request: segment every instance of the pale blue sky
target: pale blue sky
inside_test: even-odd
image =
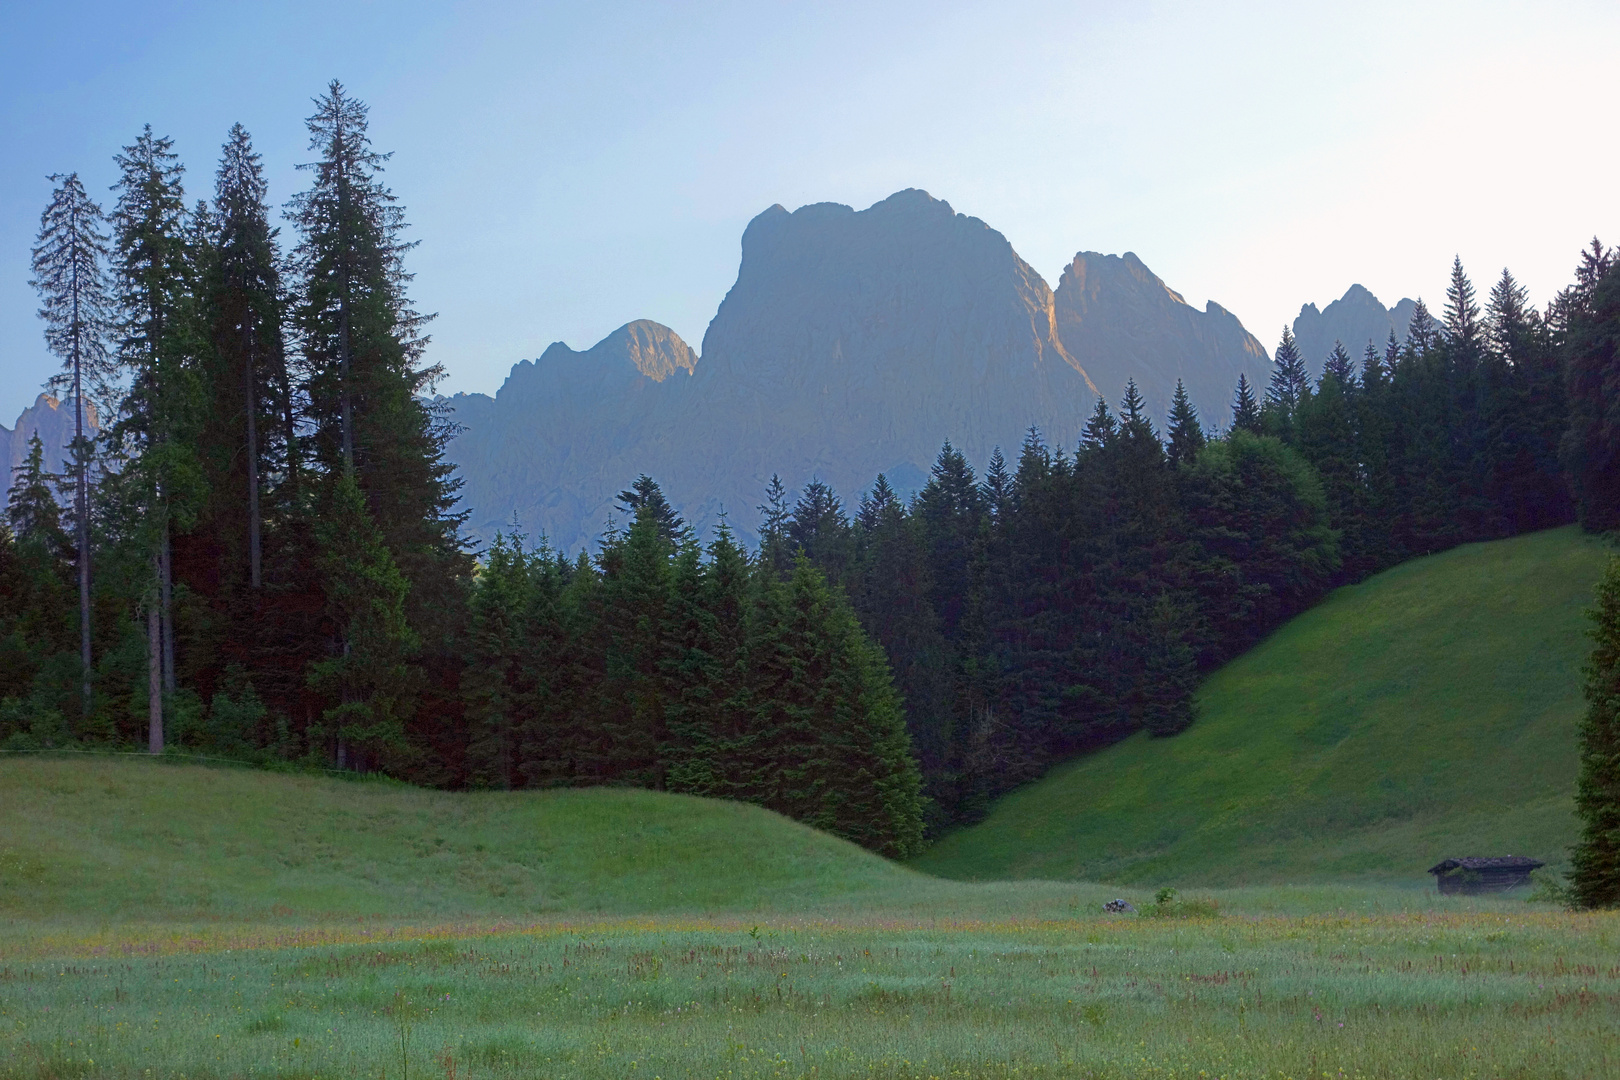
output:
[[[410,212],[419,306],[438,313],[432,354],[450,373],[441,390],[496,390],[511,364],[560,339],[582,348],[634,317],[667,322],[695,346],[736,272],[742,227],[771,203],[844,202],[861,208],[903,187],[921,187],[997,228],[1052,283],[1075,250],[1133,251],[1196,305],[1212,298],[1234,311],[1269,348],[1304,300],[1324,304],[1359,280],[1388,302],[1420,292],[1438,307],[1452,253],[1460,253],[1482,291],[1507,264],[1541,301],[1568,280],[1579,249],[1593,233],[1620,242],[1620,137],[1614,107],[1620,5],[1609,3],[870,3],[553,4],[549,3],[92,3],[7,0],[0,46],[0,422],[9,426],[55,365],[44,351],[27,264],[50,172],[77,170],[104,200],[114,152],[147,122],[177,140],[193,196],[209,194],[219,146],[231,122],[244,122],[265,156],[278,205],[300,185],[309,99],[335,75],[372,106],[374,144],[396,153],[388,178]]]

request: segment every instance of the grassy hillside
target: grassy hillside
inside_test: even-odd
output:
[[[164,918],[218,915],[522,915],[561,911],[686,911],[795,908],[908,887],[929,880],[852,845],[752,806],[626,789],[509,793],[445,793],[396,785],[131,760],[0,759],[0,914]]]
[[[1173,740],[1139,736],[1073,763],[1000,801],[986,822],[947,838],[915,862],[930,873],[963,879],[1032,878],[1213,885],[1275,881],[1422,879],[1425,868],[1446,855],[1517,853],[1559,864],[1576,835],[1572,798],[1576,766],[1576,725],[1582,710],[1579,669],[1587,648],[1583,613],[1608,553],[1601,544],[1569,527],[1417,559],[1332,596],[1211,677],[1199,693],[1200,720]]]

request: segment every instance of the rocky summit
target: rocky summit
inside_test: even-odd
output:
[[[11,430],[0,424],[0,469],[5,470],[0,477],[0,509],[4,508],[17,468],[22,465],[28,454],[30,441],[36,434],[41,438],[44,470],[60,474],[68,470],[68,451],[74,435],[74,412],[70,401],[64,402],[49,394],[41,393],[33,405],[24,409]],[[87,412],[86,434],[93,437],[99,432],[97,411],[91,406]]]
[[[1353,360],[1360,361],[1369,342],[1382,354],[1393,331],[1397,342],[1404,343],[1416,302],[1405,297],[1392,308],[1385,308],[1375,295],[1360,284],[1353,284],[1342,297],[1319,310],[1313,302],[1305,304],[1291,326],[1301,354],[1311,371],[1318,372],[1336,344],[1342,344]]]
[[[1162,417],[1179,377],[1212,427],[1222,423],[1239,372],[1263,384],[1270,367],[1266,351],[1229,312],[1212,303],[1200,312],[1153,274],[1135,255],[1078,254],[1054,292],[997,231],[920,190],[906,190],[861,211],[831,203],[765,210],[746,227],[738,278],[706,330],[700,358],[670,329],[648,321],[630,323],[583,353],[555,343],[536,361],[517,364],[497,396],[459,395],[448,402],[463,430],[449,450],[463,477],[469,529],[484,540],[511,524],[572,550],[602,534],[619,492],[640,472],[654,476],[686,518],[705,533],[724,515],[740,534],[752,536],[768,479],[778,473],[791,491],[820,478],[851,502],[882,472],[902,491],[919,488],[945,439],[952,440],[981,469],[997,445],[1011,458],[1032,426],[1054,445],[1071,446],[1100,393],[1117,402],[1127,378],[1135,378],[1156,417]]]
[[[1064,348],[1113,399],[1129,378],[1135,379],[1155,417],[1167,414],[1176,381],[1183,381],[1190,396],[1206,418],[1222,422],[1240,373],[1263,383],[1271,367],[1265,348],[1232,314],[1211,300],[1201,312],[1151,272],[1133,252],[1118,256],[1081,251],[1063,272],[1055,296],[1056,327]]]

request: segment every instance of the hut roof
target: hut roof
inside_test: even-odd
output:
[[[1433,874],[1442,874],[1453,870],[1520,869],[1528,872],[1545,865],[1543,862],[1523,856],[1506,856],[1502,857],[1478,857],[1446,858],[1426,871]]]

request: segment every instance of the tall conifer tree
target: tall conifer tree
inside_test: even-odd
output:
[[[1447,335],[1453,346],[1472,360],[1482,344],[1482,328],[1480,322],[1480,312],[1474,288],[1460,261],[1460,256],[1455,256],[1446,295],[1445,322]]]
[[[184,170],[166,137],[157,137],[147,124],[137,139],[114,158],[120,169],[113,223],[118,309],[118,358],[131,380],[113,436],[127,454],[134,456],[135,486],[140,490],[152,542],[163,690],[172,694],[176,688],[172,588],[171,544],[176,521],[192,518],[200,480],[194,456],[196,371],[188,362],[195,356],[194,292],[196,266],[187,241],[188,224],[182,180]]]
[[[266,183],[261,162],[247,131],[238,123],[229,131],[216,175],[215,203],[218,237],[208,283],[212,339],[218,368],[213,374],[207,438],[217,444],[221,463],[214,468],[230,476],[216,500],[217,514],[244,529],[247,583],[255,591],[262,587],[264,500],[269,444],[280,427],[282,482],[292,483],[296,469],[295,434],[285,430],[284,405],[291,393],[283,341],[282,294],[276,228],[270,226]],[[246,503],[246,521],[226,509]]]
[[[414,245],[404,239],[404,212],[380,177],[389,156],[371,149],[367,108],[334,79],[306,122],[318,161],[302,166],[314,174],[311,187],[293,198],[289,212],[301,236],[293,258],[301,293],[292,313],[302,355],[304,388],[313,425],[312,456],[331,484],[351,476],[383,547],[405,584],[404,616],[423,655],[407,659],[413,685],[425,675],[418,665],[434,656],[447,665],[455,650],[470,560],[462,549],[458,528],[466,515],[452,510],[458,483],[443,451],[451,432],[423,399],[442,371],[423,362],[423,317],[410,306],[404,256]],[[402,691],[387,696],[403,701],[412,696]],[[329,591],[342,585],[329,579],[322,584]]]
[[[91,392],[103,397],[114,369],[107,348],[111,330],[111,301],[103,265],[110,258],[102,210],[86,193],[76,173],[51,175],[50,181],[57,185],[41,218],[40,230],[32,255],[33,287],[40,293],[47,346],[65,365],[65,371],[49,380],[51,388],[68,390],[74,410],[74,519],[79,600],[80,657],[82,668],[81,718],[89,719],[92,675],[89,474],[92,447],[85,434]]]

